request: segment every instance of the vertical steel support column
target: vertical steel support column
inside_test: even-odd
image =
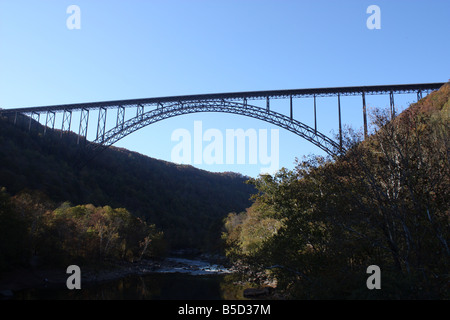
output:
[[[23,116],[18,119],[20,120],[18,121],[22,123],[19,125],[22,125],[24,129],[25,127],[26,129],[27,123],[27,114],[23,113],[20,114]],[[20,119],[21,118],[21,121]]]
[[[269,111],[270,109],[270,100],[268,96],[266,99],[266,110]]]
[[[417,101],[420,101],[422,98],[422,91],[419,89],[417,92]]]
[[[29,125],[29,131],[31,131],[32,121],[34,120],[38,122],[39,124],[40,118],[40,113],[34,112],[32,112],[30,116]],[[37,120],[33,117],[36,116],[37,116]]]
[[[117,112],[117,114],[116,127],[120,127],[122,131],[124,122],[125,116],[125,107],[121,106],[119,106]]]
[[[99,110],[98,120],[97,127],[97,133],[96,138],[97,142],[100,136],[101,138],[101,142],[103,142],[105,133],[106,121],[107,109],[103,107],[100,107]]]
[[[46,134],[47,130],[49,127],[49,123],[53,124],[51,126],[52,131],[54,130],[55,118],[55,112],[51,111],[47,111],[46,117],[46,121],[44,129],[44,137]]]
[[[366,108],[365,92],[362,92],[362,96],[363,110],[363,117],[364,135],[364,139],[366,139],[368,135],[367,117]]]
[[[313,97],[314,99],[314,128],[316,134],[317,132],[317,122],[316,107],[316,96],[315,93]]]
[[[137,105],[137,110],[136,117],[140,117],[142,119],[144,112],[144,106],[140,104]]]
[[[290,119],[292,122],[293,118],[293,99],[291,94],[290,96]]]
[[[37,122],[40,123],[40,113],[36,113],[37,115]]]
[[[244,107],[247,107],[247,98],[244,98],[243,101]]]
[[[62,137],[64,132],[66,131],[69,132],[70,130],[71,124],[72,112],[73,111],[64,109],[63,115],[61,132],[60,137]],[[67,127],[67,131],[66,129]]]
[[[392,90],[390,93],[390,107],[391,115],[391,119],[394,119],[395,117],[395,111],[394,94]]]
[[[339,126],[339,142],[340,150],[342,153],[342,134],[341,117],[341,110],[340,97],[340,93],[338,93],[338,108]]]
[[[89,109],[82,108],[80,118],[79,132],[77,142],[78,146],[80,142],[80,137],[84,138],[83,139],[83,143],[85,144],[86,142],[88,125],[89,115]]]

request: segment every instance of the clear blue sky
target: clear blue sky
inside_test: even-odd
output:
[[[74,0],[0,0],[0,108],[7,108],[191,94],[241,91],[430,82],[445,82],[450,78],[450,1],[446,0],[373,0],[317,0],[313,1],[247,0],[130,0],[126,1]],[[277,129],[273,126],[254,119],[218,114],[198,114],[173,118],[145,128],[119,141],[117,145],[158,159],[171,160],[171,151],[177,143],[171,140],[171,134],[179,127],[193,132],[194,120],[202,121],[204,131],[210,128],[220,130],[225,137],[225,129]],[[280,166],[293,167],[294,158],[312,153],[322,154],[320,150],[297,136],[279,129]],[[332,129],[337,130],[337,101],[324,98],[318,101],[319,130],[329,135]],[[342,99],[343,122],[352,124],[356,129],[362,125],[360,97]],[[253,176],[259,173],[261,165],[196,165],[211,171],[236,171]],[[310,100],[295,100],[296,119],[312,124],[312,105]],[[374,4],[381,8],[381,30],[370,30],[366,27],[367,7]],[[73,4],[81,9],[81,30],[69,30],[66,25],[68,6]],[[389,103],[388,97],[370,97],[368,101],[369,106],[387,107]],[[289,109],[287,100],[272,103],[275,110],[286,113]],[[399,97],[395,99],[400,108],[415,100],[413,96]],[[78,119],[74,116],[72,127],[78,132]],[[115,115],[111,112],[107,122],[112,125]],[[95,118],[92,114],[90,126],[94,127]]]

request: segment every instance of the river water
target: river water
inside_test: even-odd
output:
[[[44,299],[57,300],[236,300],[243,299],[243,289],[233,283],[233,274],[223,267],[203,261],[178,258],[168,258],[172,264],[172,267],[161,268],[154,272],[142,276],[134,275],[115,280],[98,283],[90,283],[82,284],[81,290],[70,290],[63,286],[57,287],[28,289],[16,293],[14,298],[22,300]]]

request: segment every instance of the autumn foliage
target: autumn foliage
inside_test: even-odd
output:
[[[247,275],[256,275],[259,280],[269,279],[276,282],[278,290],[289,299],[449,299],[450,280],[450,84],[446,85],[410,107],[393,120],[383,110],[375,110],[372,116],[374,132],[364,141],[350,131],[347,135],[346,146],[348,151],[344,156],[334,159],[311,157],[297,163],[293,171],[283,169],[273,176],[262,176],[252,181],[258,191],[251,208],[241,214],[231,213],[225,221],[226,232],[222,235],[228,246],[227,255],[245,267],[242,271]],[[371,265],[378,265],[381,270],[381,290],[369,290],[366,285],[367,269]]]
[[[64,266],[78,263],[96,265],[109,261],[118,261],[122,260],[131,261],[158,256],[164,248],[162,240],[162,232],[157,231],[154,225],[150,225],[129,213],[126,209],[120,208],[114,209],[108,206],[96,207],[90,204],[74,206],[67,202],[57,206],[43,194],[39,192],[23,192],[11,198],[3,187],[0,192],[0,250],[0,271],[11,270],[20,266],[24,267],[35,266]]]

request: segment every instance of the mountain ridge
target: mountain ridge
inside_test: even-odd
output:
[[[16,194],[25,189],[41,191],[53,201],[62,203],[68,201],[74,205],[91,204],[98,206],[124,207],[138,217],[148,220],[162,230],[173,248],[191,247],[212,250],[220,246],[220,230],[223,218],[231,211],[240,211],[251,205],[250,198],[254,188],[244,182],[249,178],[238,173],[222,172],[211,172],[188,165],[180,165],[150,157],[124,148],[110,147],[99,154],[82,168],[77,168],[74,160],[78,159],[83,152],[83,148],[76,144],[78,136],[74,132],[65,133],[61,139],[59,129],[43,135],[43,126],[34,121],[30,135],[27,126],[14,125],[3,118],[0,123],[0,164],[0,186],[5,187],[9,193]],[[211,233],[217,233],[214,241],[207,241]],[[27,124],[30,118],[22,118],[17,123]]]

